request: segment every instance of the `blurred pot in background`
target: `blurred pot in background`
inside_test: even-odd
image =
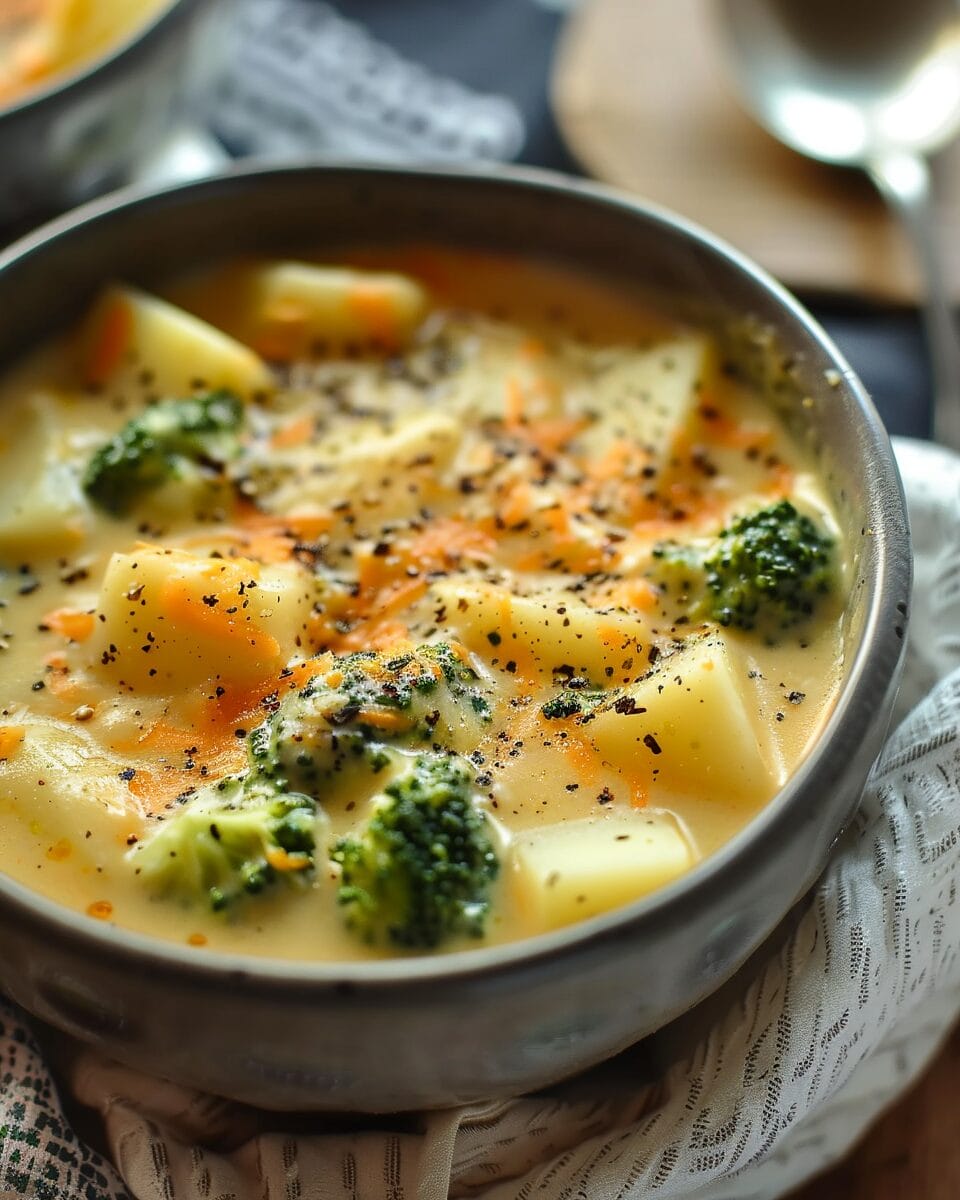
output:
[[[48,215],[125,181],[200,101],[224,58],[225,21],[218,18],[220,0],[99,0],[92,9],[60,0],[55,17],[42,22],[38,15],[44,6],[36,0],[4,0],[0,27],[0,229]]]

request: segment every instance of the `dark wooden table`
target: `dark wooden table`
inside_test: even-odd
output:
[[[792,1194],[788,1200],[957,1200],[960,1195],[960,1126],[957,1115],[960,1104],[960,1028],[956,1030],[924,1077],[877,1124],[862,1143],[840,1166]]]

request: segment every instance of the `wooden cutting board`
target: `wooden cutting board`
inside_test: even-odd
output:
[[[795,287],[838,291],[895,301],[915,301],[920,286],[908,245],[869,182],[859,173],[813,163],[782,147],[741,109],[725,64],[715,7],[707,0],[585,0],[572,14],[559,44],[552,82],[552,101],[557,121],[571,149],[589,173],[665,205],[712,229]],[[955,143],[938,157],[935,168],[946,268],[953,295],[960,300],[960,144]]]

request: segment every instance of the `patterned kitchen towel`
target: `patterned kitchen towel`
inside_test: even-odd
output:
[[[3,1083],[0,1105],[0,1189],[45,1200],[264,1200],[281,1194],[298,1200],[473,1197],[490,1200],[588,1195],[594,1200],[627,1200],[653,1194],[674,1200],[773,1200],[843,1155],[877,1114],[925,1067],[960,1010],[960,549],[960,456],[928,444],[899,440],[896,449],[909,500],[917,557],[917,585],[902,703],[913,710],[892,735],[870,779],[859,814],[839,843],[820,882],[783,936],[697,1013],[587,1074],[534,1096],[454,1111],[359,1124],[265,1113],[149,1078],[72,1045],[56,1055],[75,1111],[98,1114],[105,1154],[89,1150],[72,1129],[26,1020],[9,1005],[0,1010]]]
[[[448,163],[513,159],[519,155],[525,138],[524,120],[516,104],[505,96],[479,93],[454,80],[433,73],[406,58],[321,0],[236,0],[231,12],[235,49],[208,117],[209,124],[235,154],[278,157],[308,151],[338,157],[397,162]],[[464,35],[469,37],[469,21],[465,13]]]

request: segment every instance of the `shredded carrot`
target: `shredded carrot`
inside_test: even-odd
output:
[[[357,580],[361,596],[372,593],[387,585],[401,573],[399,559],[395,556],[383,556],[368,552],[355,554],[355,561],[357,565]]]
[[[325,512],[291,514],[283,518],[283,525],[294,534],[298,540],[306,542],[315,540],[331,529],[334,521],[332,514]]]
[[[180,539],[178,543],[182,548],[207,547],[213,543],[219,546],[234,547],[245,557],[261,564],[272,564],[286,562],[293,556],[298,543],[313,544],[332,527],[333,516],[327,512],[283,515],[264,513],[243,501],[235,507],[233,527],[217,528],[215,535],[206,532]]]
[[[550,555],[541,550],[533,550],[520,555],[515,559],[514,564],[515,569],[524,572],[532,572],[544,569],[547,561],[549,561]]]
[[[636,443],[627,438],[620,438],[612,441],[601,457],[585,463],[584,469],[587,476],[595,481],[604,481],[622,478],[629,468],[642,458],[642,465],[646,464],[647,456],[641,452]]]
[[[397,731],[408,728],[410,723],[407,717],[400,713],[387,710],[369,709],[359,711],[357,719],[365,724],[387,731]]]
[[[292,558],[297,542],[314,543],[331,528],[335,521],[330,512],[301,512],[282,516],[254,509],[253,505],[240,502],[234,512],[235,528],[217,529],[216,541],[234,545],[248,557],[259,563],[283,563]],[[185,540],[182,545],[209,545],[210,534],[203,534]]]
[[[367,552],[356,556],[360,594],[352,611],[360,615],[374,612],[383,613],[385,604],[390,613],[413,602],[427,588],[423,579],[409,577],[408,568],[412,567],[422,574],[447,568],[465,558],[483,564],[489,562],[496,548],[495,540],[478,525],[455,518],[440,518],[408,540],[399,540],[386,555]]]
[[[525,399],[522,387],[517,378],[511,377],[506,381],[504,399],[504,422],[508,430],[515,431],[522,426],[524,418]]]
[[[68,607],[53,610],[42,617],[41,623],[53,632],[71,641],[78,642],[86,640],[92,632],[94,627],[94,617],[92,613]]]
[[[654,609],[658,602],[660,593],[654,584],[644,579],[627,579],[585,596],[587,603],[601,607],[611,607],[648,612]]]
[[[397,613],[410,606],[416,600],[426,592],[428,585],[425,579],[409,579],[393,584],[378,595],[373,606],[373,614],[381,617]]]
[[[586,418],[559,416],[541,418],[526,423],[522,430],[525,440],[541,452],[555,453],[561,450],[587,425]]]
[[[336,616],[327,611],[311,613],[307,619],[307,632],[311,645],[328,649],[332,649],[338,646],[343,635],[343,628]]]
[[[57,862],[64,861],[72,854],[72,846],[69,840],[65,838],[61,838],[47,849],[45,856],[48,860]]]
[[[333,660],[331,654],[321,654],[284,670],[279,681],[281,688],[292,691],[304,687],[311,679],[323,674],[329,667]],[[331,687],[339,685],[330,684]]]
[[[401,621],[381,620],[372,619],[368,622],[359,623],[349,633],[337,636],[333,648],[340,652],[371,649],[381,651],[392,651],[410,643],[410,628]]]
[[[496,551],[496,540],[476,524],[457,518],[442,518],[434,521],[411,541],[409,547],[409,556],[413,564],[424,570],[437,569],[465,557],[481,564],[488,563]]]
[[[119,365],[130,344],[133,335],[134,321],[132,308],[127,298],[121,295],[116,295],[106,302],[105,311],[101,314],[94,340],[84,368],[84,383],[92,386],[103,385]]]
[[[293,448],[309,441],[314,431],[314,420],[308,415],[302,415],[289,422],[277,430],[270,439],[270,446],[275,449],[284,449]]]
[[[24,741],[26,733],[25,727],[14,725],[0,726],[0,762],[5,762],[15,755]]]
[[[110,918],[113,912],[113,906],[109,901],[103,900],[99,900],[91,903],[87,908],[87,914],[92,917],[99,920],[106,920]]]
[[[381,285],[363,280],[352,287],[347,296],[348,313],[358,322],[369,336],[378,340],[386,346],[396,346],[400,340],[400,333],[397,313],[391,293]]]
[[[146,813],[160,812],[171,801],[198,782],[202,769],[206,778],[215,780],[243,768],[247,760],[245,738],[238,736],[236,731],[246,732],[264,720],[263,700],[270,693],[296,690],[332,667],[332,655],[325,654],[304,661],[254,685],[220,688],[220,694],[182,700],[178,708],[176,722],[163,717],[133,737],[117,739],[109,747],[117,753],[133,757],[150,756],[151,768],[137,767],[127,780],[128,790]]]
[[[571,536],[571,525],[569,511],[561,505],[543,510],[543,517],[546,523],[556,538],[563,539]]]
[[[309,866],[311,861],[310,856],[302,852],[289,852],[280,847],[268,847],[265,851],[265,856],[269,865],[276,870],[283,872],[293,872],[303,870]]]
[[[48,670],[46,680],[47,688],[59,701],[74,707],[85,699],[84,693],[90,694],[91,689],[88,683],[72,676],[66,653],[59,651],[47,655],[43,661]]]
[[[289,561],[293,555],[296,542],[294,538],[286,534],[275,532],[263,532],[237,536],[236,544],[245,556],[263,564],[275,564]]]
[[[564,755],[571,768],[576,774],[580,782],[591,786],[598,780],[602,766],[602,760],[587,732],[577,727],[574,718],[562,721],[568,736],[564,739],[554,739],[553,743],[557,750]],[[555,720],[549,723],[555,725],[559,723]]]
[[[531,485],[526,481],[518,480],[511,487],[499,509],[498,515],[504,524],[509,528],[520,524],[525,521],[529,520],[533,507],[533,495]]]

